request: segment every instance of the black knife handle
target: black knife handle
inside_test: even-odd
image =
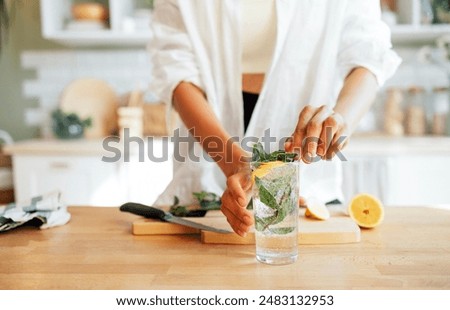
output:
[[[164,211],[156,208],[138,203],[129,202],[120,206],[120,211],[124,212],[128,212],[148,218],[164,220],[166,215]]]

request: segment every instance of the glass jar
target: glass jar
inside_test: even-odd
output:
[[[407,103],[406,107],[405,118],[405,125],[406,135],[417,136],[425,135],[427,126],[426,124],[426,120],[425,99],[426,101],[425,91],[423,87],[416,86],[408,89]]]
[[[421,24],[425,25],[429,25],[433,22],[434,16],[432,5],[430,1],[431,0],[421,0]]]
[[[446,132],[446,126],[447,118],[449,110],[449,95],[450,97],[449,89],[445,87],[439,87],[433,89],[432,114],[432,134],[437,135],[444,135]]]
[[[383,125],[384,131],[387,135],[396,136],[404,136],[404,114],[402,106],[404,99],[403,91],[399,88],[389,88],[386,92],[386,98],[384,104],[384,110]]]

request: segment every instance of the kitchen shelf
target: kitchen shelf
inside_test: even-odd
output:
[[[72,5],[80,2],[77,0],[41,0],[41,8],[42,34],[44,38],[69,46],[145,46],[151,38],[152,34],[149,26],[138,25],[136,21],[133,17],[136,12],[145,10],[146,15],[150,7],[149,3],[141,0],[102,0],[92,1],[102,3],[107,8],[109,15],[109,20],[104,30],[80,31],[68,30],[66,29],[68,22],[72,19],[71,9]],[[136,27],[129,26],[130,21]],[[126,22],[128,22],[128,26],[125,26]]]
[[[62,31],[56,31],[44,37],[68,46],[115,46],[113,45],[122,46],[144,46],[148,43],[152,36],[152,31],[140,32],[135,32],[131,33],[108,30],[101,30],[90,32]]]
[[[438,37],[445,35],[450,35],[450,24],[431,24],[427,25],[421,23],[421,0],[396,0],[395,3],[398,20],[398,24],[391,27],[392,37],[393,44],[427,44],[434,43]]]
[[[391,28],[392,34],[392,40],[394,43],[432,43],[441,36],[446,35],[450,35],[450,24],[434,24],[432,25],[398,25]]]
[[[65,203],[72,205],[116,206],[128,201],[144,202],[150,204],[154,202],[158,196],[171,181],[173,168],[171,160],[163,161],[153,161],[147,156],[141,157],[142,152],[151,150],[153,156],[160,158],[166,156],[170,159],[174,151],[171,143],[166,144],[162,138],[154,137],[151,141],[152,145],[149,149],[150,140],[145,139],[145,147],[135,143],[125,145],[117,139],[108,142],[109,148],[105,148],[103,139],[76,139],[72,140],[38,139],[18,142],[5,146],[4,153],[12,156],[13,162],[14,187],[16,199],[23,202],[31,197],[58,189],[64,197]],[[112,156],[121,155],[113,161]]]
[[[450,157],[450,136],[422,136],[418,137],[408,136],[400,137],[388,136],[380,134],[356,134],[350,138],[351,142],[344,150],[344,154],[351,156],[368,156],[375,157],[398,156],[437,156],[435,155]]]
[[[126,17],[132,15],[134,10],[139,7],[139,0],[102,0],[102,2],[107,4],[110,17],[109,26],[106,30],[98,31],[71,31],[65,30],[65,26],[71,15],[70,10],[71,6],[77,0],[62,0],[58,1],[48,0],[41,0],[42,30],[44,38],[58,42],[70,46],[145,46],[149,41],[151,37],[151,30],[131,32],[127,31],[123,31],[123,22]],[[397,13],[399,21],[398,25],[392,27],[392,40],[394,44],[431,44],[439,37],[443,35],[450,35],[450,24],[420,25],[420,0],[397,0]]]

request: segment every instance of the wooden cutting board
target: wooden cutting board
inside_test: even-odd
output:
[[[75,113],[83,119],[90,117],[93,125],[85,130],[85,138],[102,138],[110,135],[117,131],[117,111],[119,98],[111,86],[104,81],[95,79],[79,79],[70,83],[64,90],[60,99],[60,108],[67,113]]]
[[[299,244],[330,244],[353,243],[360,241],[360,229],[350,218],[341,212],[332,210],[332,214],[331,218],[325,221],[321,221],[305,218],[302,209],[299,219],[299,233],[298,238]],[[133,222],[132,230],[135,235],[181,234],[201,234],[201,239],[203,243],[221,244],[255,244],[254,231],[249,232],[245,238],[241,237],[234,233],[224,234],[200,230],[162,221],[142,218]],[[205,217],[201,218],[189,218],[189,220],[218,228],[231,230],[225,218],[219,211],[215,212],[209,211]]]

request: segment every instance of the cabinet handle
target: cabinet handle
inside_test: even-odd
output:
[[[53,169],[67,169],[69,168],[69,164],[65,162],[54,162],[50,163],[50,168]]]

